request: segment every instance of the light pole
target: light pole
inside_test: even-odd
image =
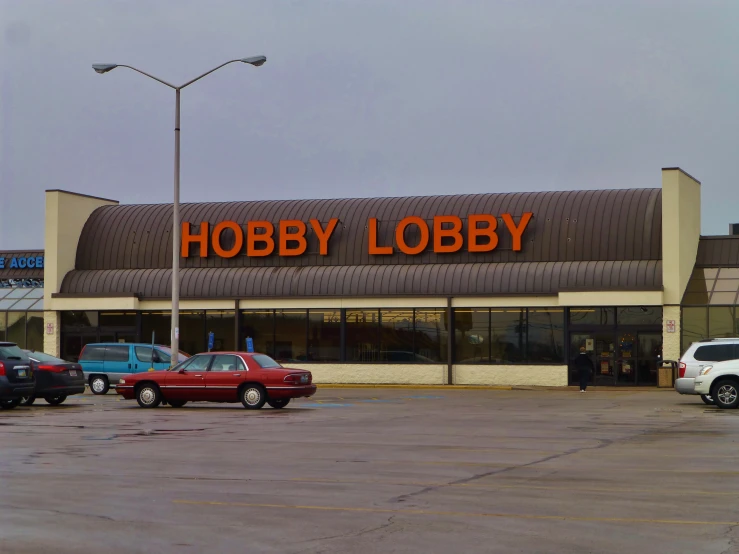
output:
[[[179,295],[180,219],[179,215],[180,175],[180,93],[182,89],[223,67],[231,63],[240,62],[249,64],[258,67],[266,62],[266,56],[256,56],[247,58],[233,60],[226,62],[179,86],[174,85],[150,74],[128,65],[110,64],[93,64],[92,68],[99,74],[104,74],[118,67],[128,68],[157,81],[175,90],[176,95],[175,102],[175,153],[174,176],[173,226],[172,291],[171,330],[171,345],[172,355],[170,364],[172,368],[178,363],[179,343]]]

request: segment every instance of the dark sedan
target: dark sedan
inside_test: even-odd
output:
[[[22,397],[34,391],[35,385],[33,363],[24,351],[14,343],[8,342],[0,342],[0,409],[12,409],[19,405]]]
[[[21,405],[32,405],[38,397],[43,398],[48,404],[56,406],[64,402],[69,395],[83,394],[85,390],[85,378],[81,366],[76,363],[71,363],[42,352],[26,350],[27,355],[34,363],[36,379],[36,386],[33,394],[22,398]]]

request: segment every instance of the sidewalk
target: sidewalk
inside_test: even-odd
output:
[[[579,386],[566,386],[562,387],[546,386],[536,386],[514,385],[510,386],[500,385],[443,385],[399,384],[327,384],[315,383],[319,389],[362,389],[367,388],[390,389],[423,389],[446,390],[520,390],[534,391],[539,390],[564,391],[579,392]],[[615,386],[597,386],[589,385],[588,391],[627,392],[646,392],[665,391],[674,392],[674,387],[659,388],[655,386],[645,387]]]

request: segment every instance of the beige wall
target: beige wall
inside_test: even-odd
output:
[[[565,292],[559,293],[559,306],[660,306],[663,302],[663,291],[584,291],[582,292]]]
[[[663,169],[662,174],[662,240],[664,304],[680,304],[695,263],[701,229],[701,186],[699,182],[679,169]]]
[[[66,273],[74,269],[78,242],[84,225],[90,215],[96,208],[106,205],[118,204],[117,201],[97,198],[56,190],[46,191],[45,232],[44,304],[46,309],[58,310],[50,296],[54,293],[59,292],[62,281]]]
[[[60,322],[60,313],[52,311],[44,311],[44,329],[43,350],[44,352],[53,356],[60,356],[60,345],[61,341]],[[48,334],[48,326],[51,325],[52,334]]]
[[[552,366],[532,365],[453,365],[454,385],[500,385],[523,386],[568,386],[568,373],[567,366],[563,365]]]
[[[443,364],[338,364],[298,364],[290,363],[290,367],[298,369],[305,369],[311,371],[314,383],[359,384],[397,384],[436,385],[446,384],[447,378],[447,365]]]
[[[663,306],[663,359],[675,361],[679,360],[681,353],[681,307],[672,305],[674,306]],[[667,331],[667,321],[672,320],[675,322],[675,331],[671,333]]]

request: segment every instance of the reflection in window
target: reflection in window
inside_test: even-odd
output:
[[[0,341],[3,341],[7,340],[6,333],[7,330],[6,313],[0,311]]]
[[[455,338],[455,360],[459,363],[490,363],[490,309],[469,309],[455,309],[454,314]]]
[[[526,308],[492,308],[491,313],[491,362],[499,364],[515,363],[524,361],[526,345]]]
[[[662,325],[662,307],[628,306],[630,307],[619,307],[617,310],[617,319],[618,325]]]
[[[7,312],[7,341],[15,343],[21,348],[26,348],[26,312]]]
[[[61,323],[63,328],[91,328],[89,327],[98,328],[98,312],[94,311],[66,311],[61,313]]]
[[[244,350],[246,350],[246,338],[251,338],[253,342],[254,351],[258,353],[274,356],[274,314],[273,310],[242,311],[242,328],[243,332],[242,343]]]
[[[26,333],[26,348],[32,350],[39,351],[43,351],[44,347],[43,343],[44,331],[44,320],[42,315],[31,312],[27,314]]]
[[[208,333],[214,332],[214,342],[213,351],[224,351],[245,350],[245,344],[238,347],[235,343],[235,315],[234,311],[226,310],[222,311],[214,310],[210,310],[205,312],[205,330],[204,343],[207,348]]]
[[[141,317],[142,337],[142,342],[148,343],[152,341],[157,344],[171,345],[171,312],[142,312]],[[182,337],[182,332],[179,336]]]
[[[530,308],[528,312],[528,334],[527,361],[534,363],[564,363],[564,352],[564,309]]]
[[[589,307],[587,308],[573,308],[569,309],[570,325],[607,325],[611,326],[615,324],[615,308],[610,308]]]
[[[442,309],[415,309],[414,351],[416,356],[415,362],[446,362],[448,358],[448,339],[446,310]]]
[[[682,353],[685,352],[691,343],[708,338],[707,312],[707,308],[703,307],[684,307],[682,310]]]
[[[136,327],[136,312],[99,312],[99,323],[100,327]]]
[[[307,334],[307,314],[306,310],[276,310],[275,315],[275,359],[280,362],[301,361],[307,361],[307,346],[306,342]]]
[[[714,338],[725,337],[734,337],[734,307],[720,306],[722,307],[713,306],[708,308],[708,337]]]
[[[380,310],[380,361],[399,362],[409,362],[414,360],[413,345],[413,309],[407,309],[403,310]]]
[[[333,362],[340,361],[341,357],[341,310],[316,310],[310,309],[308,319],[308,361],[327,362]]]
[[[181,311],[179,315],[179,325],[180,329],[179,340],[179,349],[191,355],[207,351],[207,345],[204,328],[204,311]]]
[[[379,350],[378,346],[379,338],[379,310],[354,310],[348,309],[346,312],[346,357],[347,361],[358,362],[374,362],[379,360]]]

